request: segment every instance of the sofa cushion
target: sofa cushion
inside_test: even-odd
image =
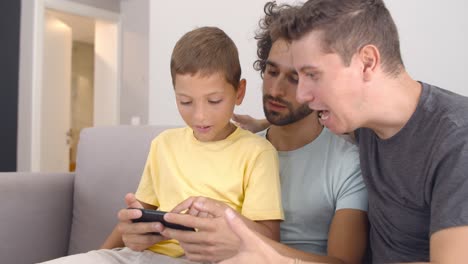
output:
[[[0,216],[0,262],[20,264],[35,263],[63,256],[67,253],[72,212],[73,181],[75,175],[68,173],[46,173],[13,172],[9,173],[0,173],[0,199],[2,206],[2,212]]]
[[[75,254],[98,248],[116,225],[117,221],[117,211],[125,207],[124,195],[129,192],[135,192],[142,173],[152,139],[169,127],[143,126],[114,126],[112,127],[95,127],[83,130],[80,136],[78,148],[76,173],[73,202],[74,200],[71,235],[68,254]]]

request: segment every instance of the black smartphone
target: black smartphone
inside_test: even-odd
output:
[[[195,229],[193,228],[181,225],[168,222],[164,220],[164,216],[167,212],[157,210],[138,208],[127,208],[130,209],[136,209],[141,211],[142,212],[142,216],[140,218],[131,220],[135,223],[138,222],[159,222],[164,225],[164,226],[169,228],[187,231],[195,231]],[[160,233],[156,233],[154,234],[158,234]]]

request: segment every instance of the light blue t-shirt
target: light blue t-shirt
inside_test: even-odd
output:
[[[326,255],[329,227],[336,211],[342,209],[355,209],[366,211],[368,207],[367,192],[361,174],[359,159],[358,148],[343,138],[332,134],[328,129],[324,128],[320,135],[312,142],[294,151],[279,151],[281,187],[282,193],[282,202],[285,216],[285,220],[281,223],[281,242],[299,250],[317,254]],[[266,137],[267,130],[257,133],[260,135]]]

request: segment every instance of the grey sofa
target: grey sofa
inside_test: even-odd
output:
[[[124,197],[126,193],[135,191],[145,163],[151,140],[159,133],[169,127],[139,126],[116,126],[114,127],[99,127],[86,129],[81,133],[78,148],[76,173],[0,173],[0,200],[2,211],[0,215],[0,262],[10,264],[35,263],[71,254],[85,252],[99,247],[117,222],[117,211],[125,206]]]

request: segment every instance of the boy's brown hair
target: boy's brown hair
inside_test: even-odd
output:
[[[177,42],[173,50],[170,67],[171,71],[172,82],[175,87],[175,79],[177,74],[183,75],[188,74],[192,75],[199,74],[202,76],[206,76],[218,73],[223,74],[227,82],[233,86],[237,90],[240,80],[241,70],[237,48],[231,38],[222,30],[216,27],[202,27],[191,31],[182,36]]]
[[[290,40],[297,40],[312,31],[320,31],[323,33],[322,38],[322,48],[324,52],[337,53],[342,59],[344,64],[348,66],[353,55],[366,45],[371,44],[377,47],[381,55],[382,68],[388,74],[395,76],[399,74],[404,67],[401,56],[400,49],[399,38],[396,26],[388,10],[382,0],[309,0],[300,9],[291,9],[287,12],[283,12],[281,16],[270,25],[270,32],[272,39],[283,38]]]

